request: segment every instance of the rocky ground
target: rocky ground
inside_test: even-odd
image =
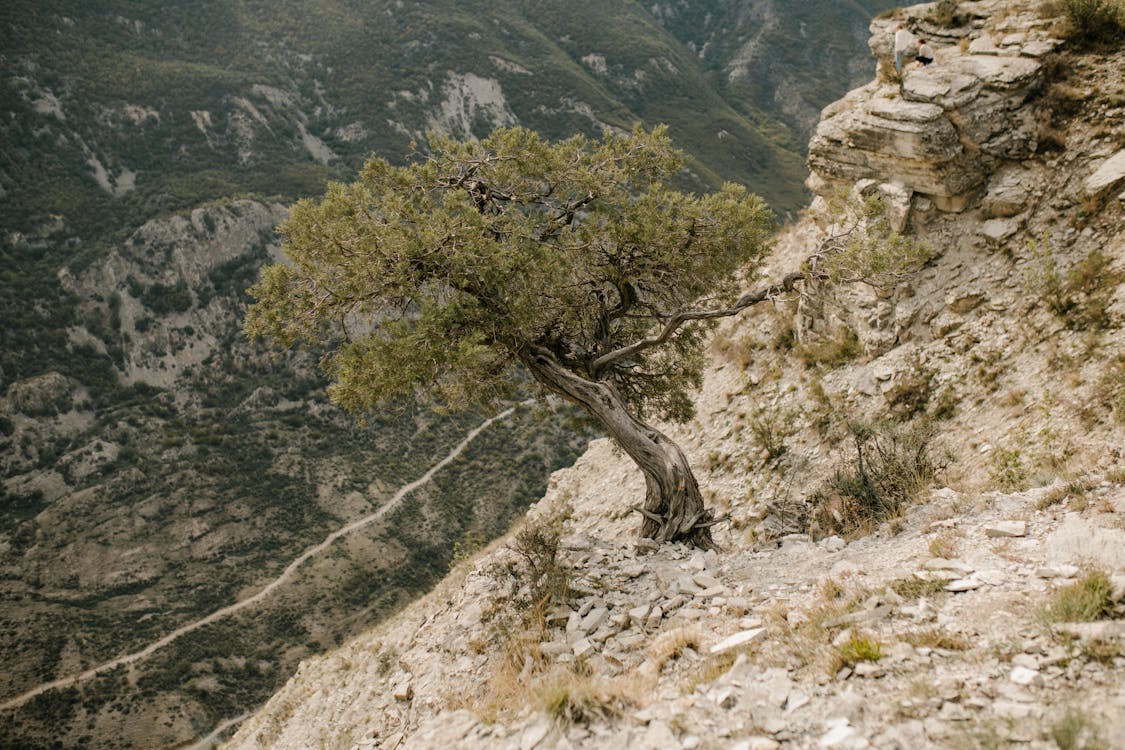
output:
[[[307,747],[313,736],[339,747],[380,748],[492,747],[503,748],[794,748],[1063,747],[1125,747],[1125,627],[1120,619],[1074,626],[1051,623],[1058,596],[1091,569],[1111,570],[1119,618],[1125,593],[1125,486],[1117,475],[1011,493],[966,494],[942,487],[890,528],[849,542],[834,536],[815,542],[798,533],[767,545],[707,553],[674,545],[652,550],[618,534],[614,525],[569,524],[559,554],[576,597],[548,612],[544,629],[505,652],[495,648],[512,593],[499,571],[519,559],[520,543],[513,541],[476,561],[391,627],[357,641],[325,659],[306,663],[292,683],[241,733],[232,747]],[[587,519],[601,515],[590,493],[578,504],[565,475],[536,511],[545,517],[561,504]],[[1065,733],[1084,734],[1085,744],[1063,745]]]

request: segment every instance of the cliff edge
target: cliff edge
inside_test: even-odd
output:
[[[709,502],[730,520],[715,533],[721,552],[637,544],[631,504],[644,493],[640,474],[606,441],[596,441],[575,465],[554,475],[548,494],[509,536],[463,560],[437,589],[373,631],[326,656],[312,659],[229,741],[228,748],[754,748],[1125,747],[1125,338],[1120,334],[1125,307],[1125,53],[1080,54],[1066,50],[1057,17],[1031,3],[962,1],[947,18],[938,4],[914,6],[872,24],[879,78],[826,109],[809,149],[814,201],[800,221],[780,233],[768,273],[790,269],[840,226],[836,204],[877,198],[882,220],[934,250],[928,265],[887,291],[814,289],[723,325],[713,337],[713,357],[692,423],[666,428],[690,455]],[[907,470],[925,474],[922,490],[884,516],[854,517],[843,478],[869,477],[874,462],[900,449],[913,434]],[[932,40],[937,60],[927,68],[908,66],[902,82],[885,80],[890,30],[898,20]]]

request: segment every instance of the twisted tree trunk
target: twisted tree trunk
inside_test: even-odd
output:
[[[711,511],[705,508],[701,494],[686,457],[680,448],[664,434],[634,416],[616,390],[610,384],[586,379],[566,367],[547,349],[535,348],[521,353],[520,360],[538,381],[552,392],[582,408],[601,423],[641,470],[646,480],[646,497],[643,507],[634,508],[644,516],[639,536],[661,542],[682,542],[706,549],[714,548],[710,527],[715,524]]]

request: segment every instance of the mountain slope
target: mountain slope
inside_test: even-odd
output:
[[[517,532],[460,569],[404,613],[326,656],[308,661],[226,747],[345,747],[913,748],[1116,745],[1125,743],[1122,630],[1125,619],[1125,348],[1125,112],[1120,75],[1124,52],[1057,53],[1056,19],[1008,0],[973,3],[963,26],[940,41],[933,69],[911,69],[903,86],[874,81],[829,107],[812,146],[815,183],[827,196],[848,187],[856,198],[882,196],[882,215],[936,250],[930,263],[889,290],[817,288],[722,326],[713,339],[713,358],[691,424],[666,427],[697,466],[702,490],[731,524],[716,535],[719,553],[628,543],[638,523],[629,506],[644,492],[641,475],[607,440],[597,441],[575,465],[554,475],[547,495]],[[885,516],[856,516],[854,486],[898,461],[909,473],[938,471],[917,496]],[[779,236],[769,276],[792,269],[827,237],[844,229],[827,200],[817,199],[802,220]],[[562,523],[554,558],[568,583],[542,611],[531,607],[544,565],[527,566]],[[929,35],[929,6],[915,6],[902,16]],[[877,48],[890,36],[888,19],[872,25]],[[925,442],[896,443],[908,429]]]

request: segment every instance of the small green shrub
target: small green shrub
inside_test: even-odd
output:
[[[1108,362],[1106,368],[1098,380],[1094,388],[1094,400],[1096,404],[1108,407],[1112,413],[1117,424],[1125,424],[1125,355],[1119,355],[1114,359]]]
[[[1028,478],[1028,469],[1024,462],[1022,453],[1018,448],[1008,449],[1000,447],[994,450],[992,454],[992,465],[989,472],[990,479],[999,489],[1007,491],[1015,491],[1026,489]]]
[[[518,640],[527,632],[543,633],[547,629],[546,615],[554,605],[566,601],[570,594],[571,571],[558,558],[559,543],[564,522],[570,511],[566,510],[527,523],[514,534],[510,547],[516,554],[515,559],[503,564],[495,564],[490,572],[494,579],[507,586],[508,595],[487,617],[496,635],[504,641]]]
[[[784,455],[789,450],[784,440],[794,433],[793,422],[797,415],[792,412],[758,410],[749,417],[749,427],[759,447],[765,450],[767,455],[767,462],[775,460]]]
[[[830,337],[822,338],[814,343],[804,344],[798,348],[797,353],[806,366],[815,366],[819,365],[832,369],[842,366],[857,359],[864,352],[857,333],[849,327],[842,326]]]
[[[899,374],[892,386],[883,395],[893,416],[901,420],[908,420],[923,413],[926,409],[933,393],[933,382],[938,370],[923,365],[919,359],[914,358],[906,370]]]
[[[1110,617],[1113,612],[1113,586],[1107,575],[1101,571],[1092,571],[1074,584],[1061,588],[1054,593],[1041,612],[1041,620],[1047,624],[1066,622],[1091,622]]]
[[[867,635],[855,634],[836,649],[835,671],[844,667],[851,667],[863,661],[876,662],[884,656],[881,643],[876,639]]]
[[[853,461],[847,468],[837,470],[833,478],[812,496],[811,525],[815,532],[851,534],[900,515],[904,506],[915,498],[919,491],[933,481],[942,465],[931,453],[935,429],[929,420],[919,420],[905,425],[884,423],[873,426],[854,422],[849,425],[855,451]]]
[[[454,568],[460,564],[474,557],[486,544],[487,540],[481,532],[474,530],[468,530],[462,540],[457,540],[454,544],[452,558],[450,562],[450,569]]]
[[[1125,41],[1125,5],[1119,0],[1061,0],[1061,8],[1066,24],[1066,33],[1068,41],[1079,47],[1115,46]]]

